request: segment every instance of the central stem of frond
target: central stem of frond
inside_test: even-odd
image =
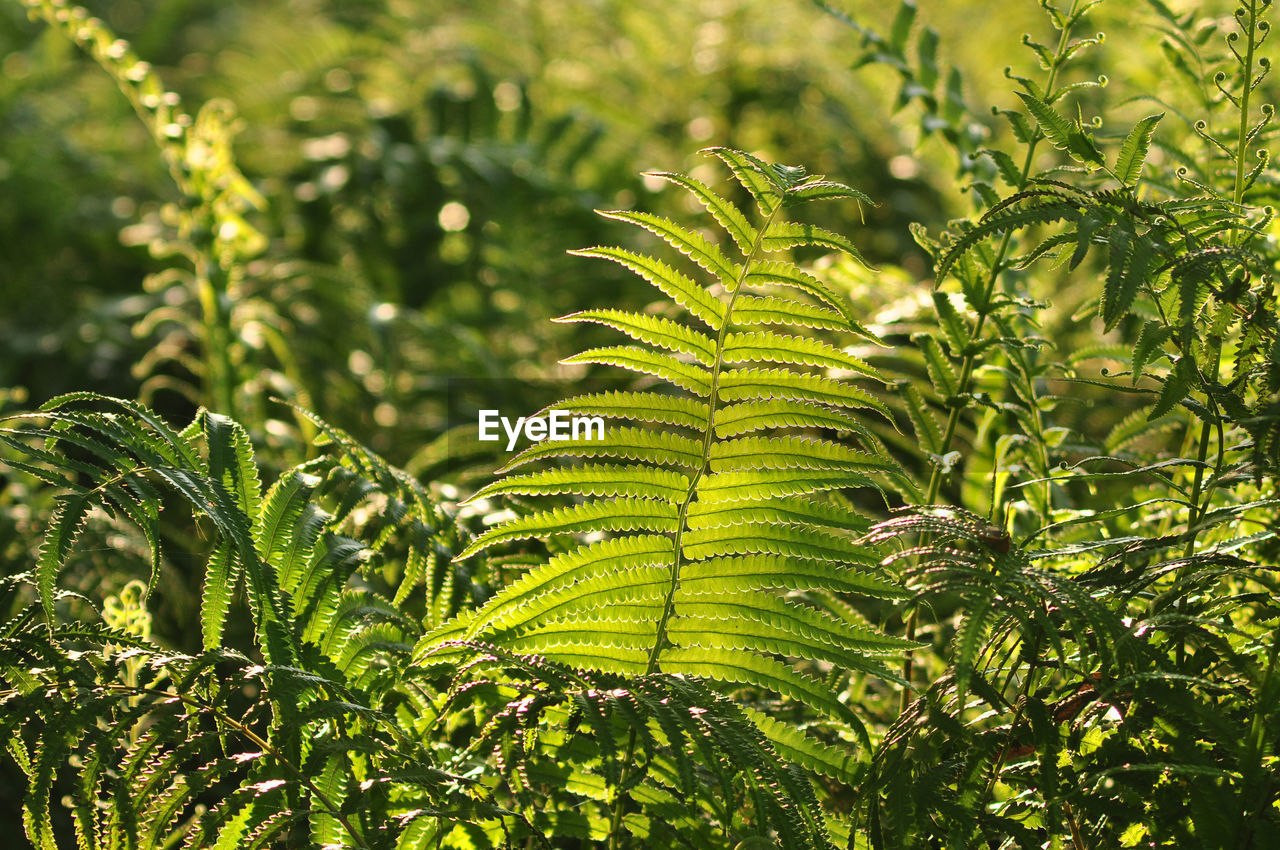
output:
[[[675,597],[679,584],[682,556],[682,538],[686,527],[688,511],[695,497],[699,482],[709,467],[710,450],[714,436],[720,378],[722,372],[724,343],[736,300],[743,287],[750,268],[762,250],[765,237],[783,208],[783,198],[779,197],[777,205],[770,213],[757,233],[730,294],[717,336],[708,407],[700,464],[691,478],[687,492],[680,506],[673,544],[673,557],[671,579],[665,598],[664,605],[646,667],[646,675],[658,671],[661,652],[667,644],[667,633],[669,622],[674,613]]]

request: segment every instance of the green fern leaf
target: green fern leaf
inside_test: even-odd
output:
[[[1159,113],[1142,118],[1132,129],[1126,138],[1117,155],[1115,174],[1123,186],[1132,186],[1136,184],[1145,162],[1157,126],[1165,113]]]
[[[789,523],[839,529],[860,533],[865,531],[869,523],[865,517],[851,509],[835,503],[804,498],[779,498],[762,502],[745,504],[692,502],[685,518],[689,528],[694,529],[739,523]]]
[[[1143,373],[1144,368],[1152,361],[1152,357],[1172,335],[1172,329],[1167,326],[1155,321],[1147,321],[1144,325],[1133,347],[1131,385],[1136,386]]]
[[[885,403],[869,393],[834,379],[807,374],[801,374],[779,369],[738,369],[721,373],[721,398],[727,401],[778,398],[849,408],[870,408],[883,414],[886,419],[893,421]]]
[[[888,471],[896,468],[884,458],[866,454],[837,443],[800,436],[780,436],[776,437],[743,437],[714,443],[709,454],[709,469],[713,472],[759,469],[791,469],[796,468],[826,470]]]
[[[828,689],[819,682],[770,657],[754,653],[736,652],[726,649],[695,647],[677,647],[664,651],[662,665],[665,672],[696,676],[735,684],[756,686],[785,696],[812,707],[830,717],[854,724],[858,722],[851,710],[832,695]]]
[[[678,513],[670,501],[647,498],[623,498],[617,499],[595,500],[568,507],[539,512],[500,523],[473,540],[454,560],[464,560],[492,546],[530,537],[583,532],[594,530],[675,532]]]
[[[605,217],[638,225],[657,235],[678,251],[688,257],[706,271],[714,276],[727,288],[735,288],[740,270],[724,255],[722,251],[697,232],[684,228],[668,219],[653,214],[629,211],[600,212]]]
[[[656,287],[675,302],[713,330],[719,330],[723,322],[725,307],[713,296],[689,278],[662,262],[621,248],[596,247],[568,252],[576,256],[593,257],[611,260],[631,270]]]
[[[678,502],[686,496],[689,488],[688,476],[670,470],[638,465],[588,464],[570,469],[554,469],[512,476],[489,484],[468,499],[466,503],[498,495],[516,494],[527,495],[585,495],[602,497],[629,496]]]
[[[1102,299],[1102,313],[1106,331],[1112,330],[1128,310],[1137,294],[1139,286],[1145,277],[1146,262],[1137,262],[1137,247],[1135,243],[1139,238],[1125,226],[1117,225],[1110,231],[1108,243],[1108,275]]]
[[[248,434],[242,426],[227,417],[205,411],[202,419],[205,441],[208,448],[208,465],[211,477],[222,482],[223,486],[233,495],[238,505],[245,515],[252,517],[258,514],[261,497],[261,487],[252,446]]]
[[[845,331],[850,330],[850,318],[842,313],[820,306],[767,296],[741,295],[735,304],[733,314],[734,324],[741,326],[764,325],[787,325],[815,329]]]
[[[879,562],[865,547],[857,545],[852,540],[805,526],[774,523],[743,522],[729,525],[691,529],[682,537],[683,555],[691,561],[731,555],[773,554],[801,560],[815,560],[843,564],[859,564],[870,567]]]
[[[913,384],[905,383],[901,388],[907,411],[914,431],[922,446],[931,454],[941,453],[943,444],[942,431],[932,411],[927,406],[919,391]]]
[[[823,228],[811,224],[791,222],[775,222],[766,232],[762,244],[765,251],[784,251],[799,246],[820,246],[844,252],[863,265],[867,266],[856,246],[848,239]]]
[[[225,542],[216,548],[210,557],[206,569],[200,608],[201,632],[205,650],[214,649],[222,645],[222,633],[231,602],[239,577],[239,562],[233,555],[232,548]]]
[[[706,475],[700,479],[697,489],[698,501],[717,503],[735,501],[753,501],[782,496],[802,495],[824,491],[863,487],[878,488],[877,481],[869,474],[862,474],[849,471],[818,469],[756,469]]]
[[[1025,206],[1016,206],[1011,209],[1004,208],[994,209],[982,218],[977,225],[969,229],[952,245],[939,263],[936,274],[936,283],[941,284],[957,260],[985,238],[997,233],[1003,233],[1034,224],[1047,224],[1076,217],[1080,208],[1074,201],[1066,200],[1054,195],[1054,200],[1040,202]]]
[[[705,429],[709,413],[709,405],[699,400],[653,392],[635,392],[611,391],[603,393],[581,395],[553,405],[549,409],[581,414],[630,419],[634,421],[678,426],[700,431]]]
[[[702,447],[699,442],[679,434],[628,427],[608,429],[602,439],[584,440],[547,440],[533,445],[518,454],[497,471],[501,474],[531,462],[558,457],[611,457],[656,464],[675,465],[695,470],[702,464]]]
[[[812,180],[788,191],[785,198],[788,205],[816,200],[833,200],[844,199],[853,200],[872,206],[876,206],[870,197],[861,192],[841,183],[825,180]]]
[[[674,385],[703,397],[708,397],[711,392],[711,374],[702,368],[682,362],[669,355],[659,353],[637,346],[625,345],[592,349],[561,360],[565,365],[589,363],[614,366],[657,377]]]
[[[835,746],[822,742],[787,724],[781,723],[768,715],[746,706],[744,710],[781,756],[791,762],[852,786],[857,784],[865,770],[864,766],[852,756],[846,746]]]
[[[936,339],[928,334],[918,334],[913,337],[924,355],[926,367],[932,384],[939,397],[945,400],[954,397],[959,391],[959,379]]]
[[[765,332],[728,333],[724,342],[724,361],[729,363],[758,362],[814,366],[846,370],[859,373],[887,384],[887,379],[877,370],[861,358],[848,354],[827,343],[809,338]]]
[[[1087,164],[1100,165],[1103,161],[1102,155],[1088,135],[1073,126],[1051,106],[1036,96],[1023,92],[1017,92],[1019,96],[1037,121],[1047,137],[1055,147],[1066,152],[1079,161]]]
[[[783,286],[801,291],[839,312],[845,321],[845,326],[839,329],[858,328],[857,324],[850,313],[845,303],[821,280],[792,264],[779,261],[759,261],[750,267],[743,281],[746,286],[756,287]],[[865,329],[859,332],[866,334]]]
[[[1173,370],[1163,379],[1163,386],[1155,403],[1147,413],[1147,421],[1154,421],[1168,414],[1171,410],[1185,399],[1193,383],[1193,369],[1189,357],[1184,357],[1175,364]]]
[[[49,521],[37,559],[36,569],[37,587],[47,622],[52,629],[55,620],[54,595],[58,575],[74,546],[76,539],[82,530],[92,503],[88,495],[75,495],[58,497],[57,505]]]
[[[734,593],[767,588],[793,590],[820,588],[837,592],[891,598],[904,596],[900,586],[887,579],[877,577],[859,569],[842,565],[833,569],[830,562],[765,554],[715,558],[688,564],[682,571],[682,591],[692,594]]]
[[[632,569],[650,566],[668,566],[675,558],[670,538],[658,535],[635,535],[596,542],[555,557],[542,566],[534,569],[499,592],[477,612],[467,625],[467,638],[474,638],[490,625],[504,626],[518,623],[515,612],[526,606],[535,605],[539,598],[560,588],[574,584],[591,575],[621,574]]]
[[[723,439],[758,430],[789,427],[820,428],[861,435],[870,445],[877,445],[877,440],[869,429],[851,414],[818,403],[785,399],[772,399],[764,401],[744,401],[728,405],[718,410],[715,426],[716,437]]]
[[[756,231],[738,209],[699,180],[690,176],[671,172],[649,172],[645,176],[660,178],[686,189],[694,195],[730,236],[743,254],[748,254],[757,236]]]
[[[750,154],[722,147],[711,147],[701,151],[719,157],[730,169],[741,185],[751,194],[763,216],[770,217],[782,202],[782,193],[781,188],[765,163]]]
[[[593,322],[614,328],[623,332],[640,342],[659,346],[670,351],[689,355],[705,366],[712,366],[716,343],[705,335],[665,318],[625,312],[620,310],[587,310],[554,319],[555,322]]]

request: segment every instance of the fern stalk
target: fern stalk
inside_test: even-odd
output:
[[[973,374],[979,360],[979,352],[967,351],[963,356],[958,384],[957,400],[951,407],[943,433],[939,454],[943,456],[950,452],[963,409],[959,399],[972,390]],[[989,306],[1011,243],[1013,230],[1005,230],[992,262],[990,272],[984,287],[981,308],[974,304],[977,314],[969,334],[970,340],[978,340],[992,311]],[[1065,63],[1071,27],[1064,24],[1047,77],[1045,90],[1051,96],[1060,70]],[[1046,136],[1041,130],[1029,141],[1016,191],[1023,191],[1028,184],[1039,142]],[[905,711],[912,699],[913,654],[907,651],[903,656],[902,677],[905,681],[899,705],[899,712]],[[935,504],[941,491],[943,472],[941,465],[935,465],[931,473],[924,501],[925,506]],[[914,641],[917,629],[917,609],[913,608],[908,614],[904,625],[905,637]],[[1066,18],[1067,22],[1074,23],[1081,0],[1074,0]],[[1032,402],[1031,411],[1036,428],[1040,428],[1041,418],[1038,407]],[[1047,450],[1043,441],[1037,441],[1043,464],[1047,467]],[[1049,505],[1051,483],[1045,481],[1045,506]]]
[[[1233,202],[1238,209],[1242,205],[1246,188],[1246,178],[1245,161],[1247,157],[1249,132],[1249,106],[1255,82],[1253,77],[1257,36],[1258,0],[1248,0],[1248,4],[1241,3],[1241,10],[1247,14],[1248,25],[1244,32],[1246,41],[1246,54],[1242,63],[1243,72],[1242,76],[1243,84],[1239,102],[1239,117],[1233,193]],[[1237,227],[1235,231],[1238,235],[1241,230]]]
[[[1241,220],[1245,193],[1247,188],[1245,164],[1250,146],[1251,131],[1249,111],[1252,91],[1261,80],[1254,77],[1259,25],[1259,0],[1243,0],[1235,16],[1245,40],[1245,53],[1242,57],[1231,48],[1240,66],[1241,89],[1239,99],[1230,98],[1238,110],[1237,131],[1232,200],[1237,216],[1232,228],[1232,242],[1238,245],[1243,241],[1246,231]],[[1197,463],[1194,470],[1183,556],[1189,559],[1194,553],[1200,522],[1210,508],[1204,488],[1204,474],[1214,423],[1206,419],[1201,424],[1197,450]],[[1209,374],[1205,386],[1217,383],[1221,361],[1221,339],[1210,338]],[[1218,480],[1222,469],[1223,444],[1219,437],[1219,461],[1215,466],[1214,482]],[[1217,410],[1210,393],[1206,390],[1211,410]],[[1188,567],[1180,571],[1181,576],[1188,574]],[[1179,646],[1180,657],[1185,647]],[[1228,46],[1234,40],[1229,35]],[[1207,502],[1201,506],[1201,498]]]
[[[715,433],[715,422],[723,363],[724,341],[731,323],[732,312],[748,273],[761,252],[765,237],[783,207],[780,202],[769,215],[763,226],[759,228],[748,255],[742,265],[734,288],[727,303],[723,321],[717,335],[706,428],[704,434],[701,463],[690,481],[687,493],[679,509],[678,522],[673,545],[675,554],[671,582],[667,592],[661,617],[658,623],[655,641],[647,662],[646,673],[657,672],[660,654],[666,642],[667,625],[674,611],[675,595],[679,585],[682,551],[681,543],[687,524],[688,512],[697,491],[697,485],[709,467],[711,447]]]
[[[54,0],[21,0],[27,8],[86,52],[113,78],[156,143],[182,200],[179,210],[179,236],[182,252],[193,268],[195,294],[201,314],[201,405],[224,415],[235,416],[237,379],[232,353],[237,339],[232,324],[232,293],[245,261],[262,240],[239,215],[247,209],[264,206],[263,200],[234,165],[229,152],[233,130],[226,100],[207,103],[194,117],[183,110],[175,93],[166,91],[149,64],[139,60],[127,43],[117,38],[107,25],[83,8]]]

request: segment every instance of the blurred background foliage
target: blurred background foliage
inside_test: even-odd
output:
[[[568,249],[632,238],[591,213],[594,208],[637,207],[679,214],[677,194],[635,176],[642,170],[707,169],[692,152],[709,143],[758,150],[856,184],[881,204],[826,225],[858,236],[869,258],[926,273],[906,227],[915,220],[934,225],[961,208],[929,171],[954,165],[913,155],[916,131],[909,122],[892,122],[894,79],[881,69],[855,73],[859,34],[817,5],[734,2],[226,3],[125,0],[89,4],[188,105],[225,97],[240,114],[237,162],[269,203],[252,221],[268,240],[250,266],[236,305],[243,382],[262,394],[296,397],[402,463],[439,432],[441,380],[447,375],[546,377],[577,331],[545,321],[614,291],[619,305],[645,296],[629,278],[565,256]],[[0,193],[0,385],[24,394],[28,405],[76,388],[143,397],[179,417],[191,404],[177,392],[192,345],[182,332],[183,294],[164,273],[173,263],[160,249],[170,225],[162,210],[177,194],[140,122],[94,61],[12,4],[0,11]],[[951,46],[1012,49],[1006,20]],[[958,26],[964,3],[938,10],[940,27]]]

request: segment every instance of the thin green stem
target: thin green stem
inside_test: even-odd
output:
[[[1249,129],[1249,108],[1253,83],[1257,22],[1257,0],[1249,0],[1247,7],[1243,2],[1241,8],[1247,10],[1248,20],[1247,29],[1243,26],[1246,45],[1246,52],[1243,65],[1243,85],[1240,97],[1238,131],[1233,194],[1233,201],[1238,209],[1243,202],[1245,189],[1245,161],[1247,157],[1247,140]]]
[[[197,286],[202,315],[203,335],[203,373],[202,378],[204,402],[212,411],[235,418],[236,412],[234,398],[234,369],[231,358],[232,329],[225,288],[225,273],[208,255],[210,246],[199,246],[200,257],[197,261]]]
[[[626,785],[629,779],[634,757],[634,751],[638,736],[636,730],[633,726],[629,731],[628,743],[626,749],[626,754],[618,789],[613,805],[609,836],[608,850],[618,850],[621,846],[621,828],[624,815],[624,798]]]
[[[1245,13],[1237,17],[1245,40],[1245,54],[1242,60],[1242,85],[1238,104],[1239,112],[1237,131],[1233,193],[1232,199],[1237,211],[1242,207],[1246,188],[1245,162],[1248,155],[1249,111],[1254,79],[1258,5],[1257,0],[1249,0],[1239,8]],[[1188,558],[1194,554],[1199,523],[1208,509],[1208,504],[1200,505],[1201,499],[1204,495],[1204,475],[1209,443],[1212,438],[1213,423],[1206,421],[1202,423],[1197,449],[1197,463],[1194,470],[1183,557]],[[1220,368],[1221,354],[1220,340],[1215,345],[1211,342],[1209,349],[1209,381],[1216,382]],[[1238,218],[1233,231],[1233,242],[1241,238],[1242,230]],[[1223,453],[1221,444],[1218,453],[1220,460]],[[1215,472],[1221,473],[1221,460]],[[1183,650],[1179,645],[1179,656]]]
[[[982,303],[974,306],[978,313],[969,335],[970,340],[978,340],[990,315],[990,306],[1012,238],[1012,231],[1005,231],[994,257],[988,277],[983,289]],[[978,362],[978,352],[968,351],[963,356],[956,400],[950,410],[942,439],[940,454],[947,454],[955,437],[964,407],[959,399],[971,391],[974,372]],[[1079,0],[1074,0],[1067,18],[1068,23],[1061,31],[1055,53],[1055,60],[1049,69],[1045,90],[1051,97],[1069,44],[1070,26],[1077,14]],[[900,711],[905,711],[912,698],[913,654],[909,651],[904,654],[901,676],[905,681],[900,700]],[[1043,134],[1038,132],[1028,144],[1017,187],[1018,192],[1025,188],[1030,176],[1037,148]],[[924,504],[929,505],[936,503],[942,485],[943,473],[941,467],[935,466],[931,473]],[[913,608],[908,614],[904,625],[905,637],[914,641],[917,627],[917,610]]]
[[[777,218],[783,205],[780,197],[778,203],[759,230],[742,266],[728,301],[717,337],[708,404],[708,413],[701,453],[702,457],[699,467],[692,477],[680,508],[673,545],[674,549],[672,573],[653,645],[646,668],[646,675],[657,671],[660,655],[666,644],[667,627],[675,606],[675,595],[679,585],[681,562],[681,543],[689,509],[694,499],[699,482],[709,468],[710,450],[713,441],[720,380],[722,374],[724,341],[731,321],[732,311],[750,269],[762,250],[765,236]]]

